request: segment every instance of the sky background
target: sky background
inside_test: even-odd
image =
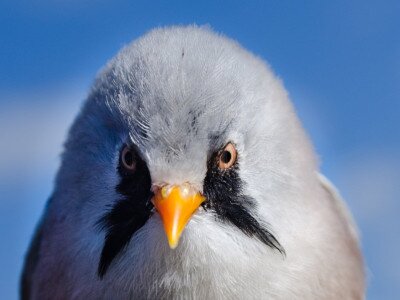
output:
[[[0,283],[0,299],[17,299],[18,279],[27,247],[35,225],[53,188],[53,179],[59,164],[59,157],[66,134],[97,72],[120,48],[154,27],[177,24],[209,24],[213,29],[237,40],[246,48],[265,59],[283,81],[306,129],[310,134],[321,160],[321,169],[337,186],[348,203],[360,228],[363,249],[368,267],[368,299],[400,299],[400,183],[400,1],[229,1],[174,1],[38,0],[34,1],[2,0],[0,4]]]

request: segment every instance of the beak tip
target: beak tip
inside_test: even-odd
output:
[[[175,249],[178,245],[180,237],[186,225],[193,214],[198,208],[204,200],[204,197],[198,192],[190,194],[184,193],[186,191],[185,187],[175,186],[168,187],[168,192],[165,188],[169,186],[165,186],[160,190],[159,188],[152,199],[153,203],[161,218],[170,249]]]
[[[178,244],[169,244],[171,250],[172,250],[176,249],[177,245]]]
[[[178,240],[168,240],[168,242],[170,249],[174,250],[178,245]]]

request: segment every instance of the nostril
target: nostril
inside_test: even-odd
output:
[[[185,183],[180,186],[180,192],[182,197],[184,198],[188,197],[191,193],[191,189],[189,184],[187,183]]]
[[[170,194],[172,190],[173,186],[169,185],[166,185],[162,187],[161,190],[161,194],[163,198],[167,198]]]

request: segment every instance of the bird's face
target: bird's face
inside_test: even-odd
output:
[[[172,251],[179,246],[179,240],[193,215],[206,214],[211,216],[216,226],[228,224],[238,230],[238,234],[256,239],[268,247],[285,252],[264,221],[259,219],[257,208],[257,201],[244,191],[245,182],[241,178],[240,170],[245,156],[242,138],[237,134],[229,134],[229,127],[208,129],[205,120],[203,125],[207,130],[198,129],[202,116],[198,115],[196,119],[174,120],[172,116],[163,116],[166,120],[184,127],[180,130],[187,133],[177,139],[179,133],[168,130],[163,140],[159,131],[155,138],[148,133],[145,141],[137,144],[128,138],[125,142],[116,147],[118,162],[115,171],[117,182],[115,189],[118,196],[99,220],[102,230],[106,233],[98,268],[99,276],[103,276],[116,257],[121,255],[135,233],[143,227],[152,218],[160,219],[166,235],[162,242],[168,244]],[[215,116],[207,114],[208,122],[210,117],[217,119],[219,114],[217,111]],[[196,226],[202,226],[200,221]],[[147,234],[153,234],[149,230]]]
[[[152,259],[142,251],[152,244],[152,252],[160,251],[159,256],[175,255],[181,246],[181,254],[192,249],[190,245],[207,245],[208,249],[216,249],[218,243],[241,249],[247,240],[277,255],[284,254],[284,246],[279,239],[279,220],[285,204],[276,209],[276,204],[286,196],[285,183],[290,182],[290,176],[296,176],[293,134],[297,123],[280,84],[259,60],[239,48],[236,44],[206,32],[196,30],[192,33],[177,32],[174,38],[165,40],[163,31],[153,33],[125,49],[112,61],[99,77],[87,102],[71,131],[59,181],[66,180],[79,191],[80,205],[71,205],[86,225],[85,229],[92,230],[101,240],[98,274],[102,279],[112,266],[125,257],[125,263],[131,252],[147,258],[146,263],[151,264]],[[180,35],[188,39],[173,40]]]

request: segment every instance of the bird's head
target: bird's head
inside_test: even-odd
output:
[[[284,231],[296,217],[296,213],[288,214],[288,207],[299,205],[286,200],[295,192],[303,171],[315,168],[310,148],[281,84],[262,61],[244,50],[236,43],[205,28],[191,27],[154,30],[123,49],[99,75],[86,103],[71,130],[64,155],[56,192],[68,195],[60,210],[74,213],[72,224],[81,228],[72,230],[78,241],[91,231],[93,238],[86,241],[98,261],[98,276],[103,277],[111,267],[125,256],[125,261],[132,259],[131,264],[139,263],[139,256],[164,255],[184,255],[185,250],[200,251],[203,246],[212,251],[226,252],[230,249],[218,249],[218,245],[246,251],[246,243],[280,257],[285,253]]]

